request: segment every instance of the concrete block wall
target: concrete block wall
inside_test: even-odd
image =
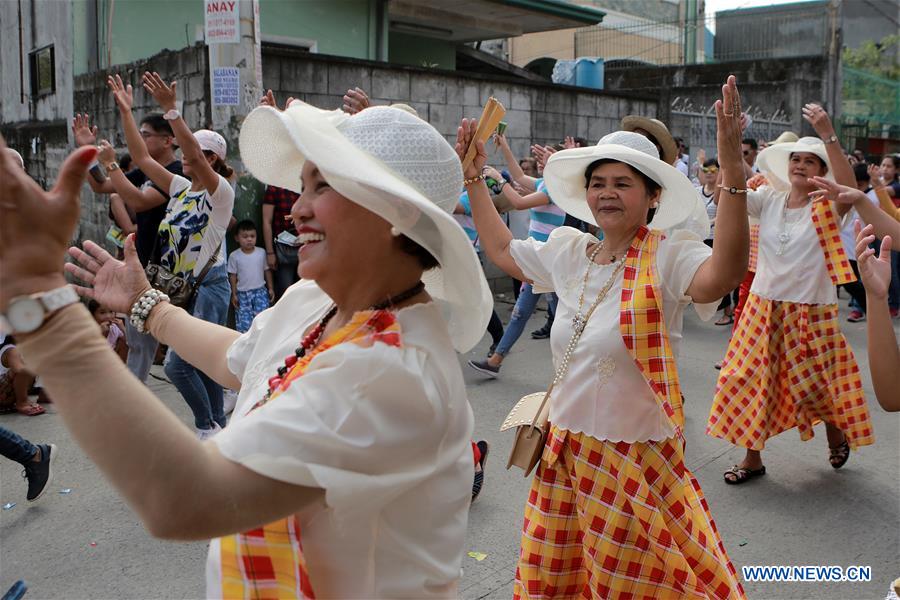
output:
[[[263,86],[274,90],[280,100],[291,96],[322,108],[338,108],[347,89],[358,86],[366,90],[374,104],[407,103],[450,140],[454,140],[461,117],[478,118],[486,99],[493,95],[507,108],[508,138],[513,151],[519,157],[528,156],[531,143],[551,144],[561,141],[565,135],[581,136],[594,143],[605,134],[615,130],[621,117],[627,114],[657,115],[657,102],[647,96],[608,93],[539,83],[492,79],[456,72],[438,71],[313,55],[303,55],[272,50],[263,53]],[[502,167],[503,159],[498,151],[491,156],[492,163]]]

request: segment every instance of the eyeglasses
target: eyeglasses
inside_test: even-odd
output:
[[[701,171],[704,173],[715,173],[718,171],[718,167],[714,166],[709,166],[711,167],[701,167]]]

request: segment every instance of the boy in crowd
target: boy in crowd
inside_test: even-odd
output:
[[[272,273],[266,261],[266,251],[256,246],[257,232],[255,224],[249,220],[243,220],[235,226],[235,240],[240,247],[229,255],[227,266],[232,292],[231,302],[236,311],[235,321],[237,330],[242,333],[248,330],[255,316],[269,307],[275,296],[274,291]]]

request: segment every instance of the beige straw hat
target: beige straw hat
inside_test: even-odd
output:
[[[662,148],[662,154],[661,159],[668,164],[673,165],[677,159],[678,151],[677,145],[673,137],[665,124],[657,119],[634,115],[628,115],[621,120],[621,129],[625,131],[633,132],[637,129],[643,129],[652,135],[658,142]]]

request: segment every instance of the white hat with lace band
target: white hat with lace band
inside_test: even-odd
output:
[[[549,194],[555,204],[572,216],[588,223],[597,224],[588,204],[585,170],[594,160],[609,159],[627,164],[660,185],[662,189],[658,207],[649,226],[654,229],[664,230],[676,228],[690,217],[695,205],[696,191],[690,181],[678,170],[659,159],[658,151],[654,144],[644,136],[633,132],[619,131],[609,134],[600,140],[596,146],[564,150],[554,153],[547,162],[543,175]]]
[[[343,196],[385,219],[395,228],[431,253],[441,266],[425,272],[423,277],[428,293],[440,303],[456,351],[467,352],[482,338],[491,314],[493,300],[479,261],[466,233],[451,216],[463,185],[462,169],[456,152],[434,126],[403,110],[384,106],[370,107],[352,116],[339,111],[325,111],[296,100],[283,112],[270,107],[258,107],[245,118],[240,134],[241,159],[254,176],[264,183],[300,192],[302,166],[307,159],[313,162],[331,186]]]
[[[829,180],[834,181],[831,165],[827,153],[824,142],[817,137],[807,136],[799,139],[792,143],[780,143],[767,147],[757,157],[757,167],[767,178],[771,186],[778,191],[789,191],[791,187],[790,180],[790,156],[794,153],[810,153],[815,155],[827,165],[828,170],[825,176]]]

